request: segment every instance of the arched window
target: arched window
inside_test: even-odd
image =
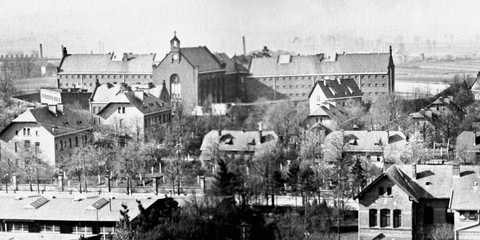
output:
[[[172,74],[170,78],[171,88],[171,94],[172,98],[181,98],[181,85],[179,76],[176,74]]]

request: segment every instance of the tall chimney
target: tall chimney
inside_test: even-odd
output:
[[[43,48],[41,42],[39,45],[40,54],[40,58],[43,58]]]
[[[62,56],[63,58],[67,57],[68,54],[67,49],[65,46],[64,48],[62,44]]]
[[[417,165],[416,164],[412,164],[412,179],[416,179],[417,177]]]
[[[246,49],[245,36],[242,36],[243,44],[243,54],[246,55]]]

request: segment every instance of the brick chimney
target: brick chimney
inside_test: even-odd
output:
[[[128,61],[128,53],[123,53],[123,57],[122,61]]]
[[[62,57],[64,58],[68,56],[67,48],[62,46]]]
[[[460,165],[456,164],[452,165],[452,176],[455,178],[459,178],[460,176]]]

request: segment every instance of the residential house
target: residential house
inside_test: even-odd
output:
[[[226,130],[213,130],[205,135],[200,148],[201,151],[200,160],[215,165],[216,163],[217,157],[224,158],[240,158],[253,159],[254,156],[260,154],[265,151],[273,150],[278,140],[278,137],[276,133],[272,131],[248,131]]]
[[[308,122],[312,125],[316,122],[320,122],[330,128],[336,128],[337,124],[344,124],[347,119],[346,113],[343,108],[348,100],[361,101],[362,93],[353,79],[336,79],[332,80],[322,80],[315,83],[308,96],[309,107],[310,112],[308,118]]]
[[[272,100],[288,99],[299,100],[306,100],[310,91],[317,81],[334,78],[343,79],[354,79],[365,99],[369,99],[381,95],[385,95],[394,92],[395,74],[395,68],[392,56],[392,51],[390,48],[390,53],[356,53],[348,54],[344,53],[331,56],[324,54],[310,55],[306,56],[284,55],[273,57],[252,57],[238,56],[234,57],[233,61],[247,66],[250,73],[246,81],[246,87],[247,101],[253,102],[262,97]]]
[[[399,131],[334,131],[325,137],[325,142],[324,147],[325,151],[324,155],[326,160],[333,163],[341,154],[345,154],[347,156],[360,158],[368,161],[380,167],[383,167],[384,163],[392,163],[399,162],[401,155],[404,150],[407,143],[405,135]]]
[[[95,114],[102,118],[98,120],[102,124],[112,126],[119,135],[128,135],[137,139],[147,139],[146,133],[148,129],[156,124],[163,124],[171,121],[171,109],[170,104],[165,102],[154,96],[148,93],[148,90],[140,89],[134,90],[129,86],[125,84],[112,84],[108,83],[106,84],[98,85],[92,94],[90,105],[91,113]]]
[[[23,162],[18,162],[18,160],[23,160],[29,157],[34,157],[42,160],[54,168],[60,160],[68,157],[73,149],[85,145],[91,138],[92,123],[89,114],[80,111],[76,112],[61,104],[43,106],[36,108],[31,108],[16,118],[3,129],[0,133],[0,139],[2,148],[8,150],[9,158],[19,164],[26,164]]]
[[[81,235],[90,239],[113,239],[116,224],[120,218],[120,211],[125,210],[123,206],[128,207],[128,214],[131,221],[135,221],[140,214],[138,204],[141,203],[147,214],[154,209],[162,210],[164,199],[121,196],[89,195],[41,195],[16,193],[18,194],[6,195],[0,196],[0,204],[3,208],[0,212],[0,239],[79,239]]]
[[[478,239],[478,205],[475,196],[478,192],[478,186],[480,170],[477,166],[439,165],[393,165],[368,185],[354,198],[359,200],[359,239],[412,239],[416,240],[427,239],[432,239],[431,234],[433,230],[440,228],[445,224],[454,224],[455,239]]]

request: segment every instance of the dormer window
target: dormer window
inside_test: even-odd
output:
[[[229,138],[225,140],[225,144],[229,145],[233,145],[233,139],[231,138]]]

